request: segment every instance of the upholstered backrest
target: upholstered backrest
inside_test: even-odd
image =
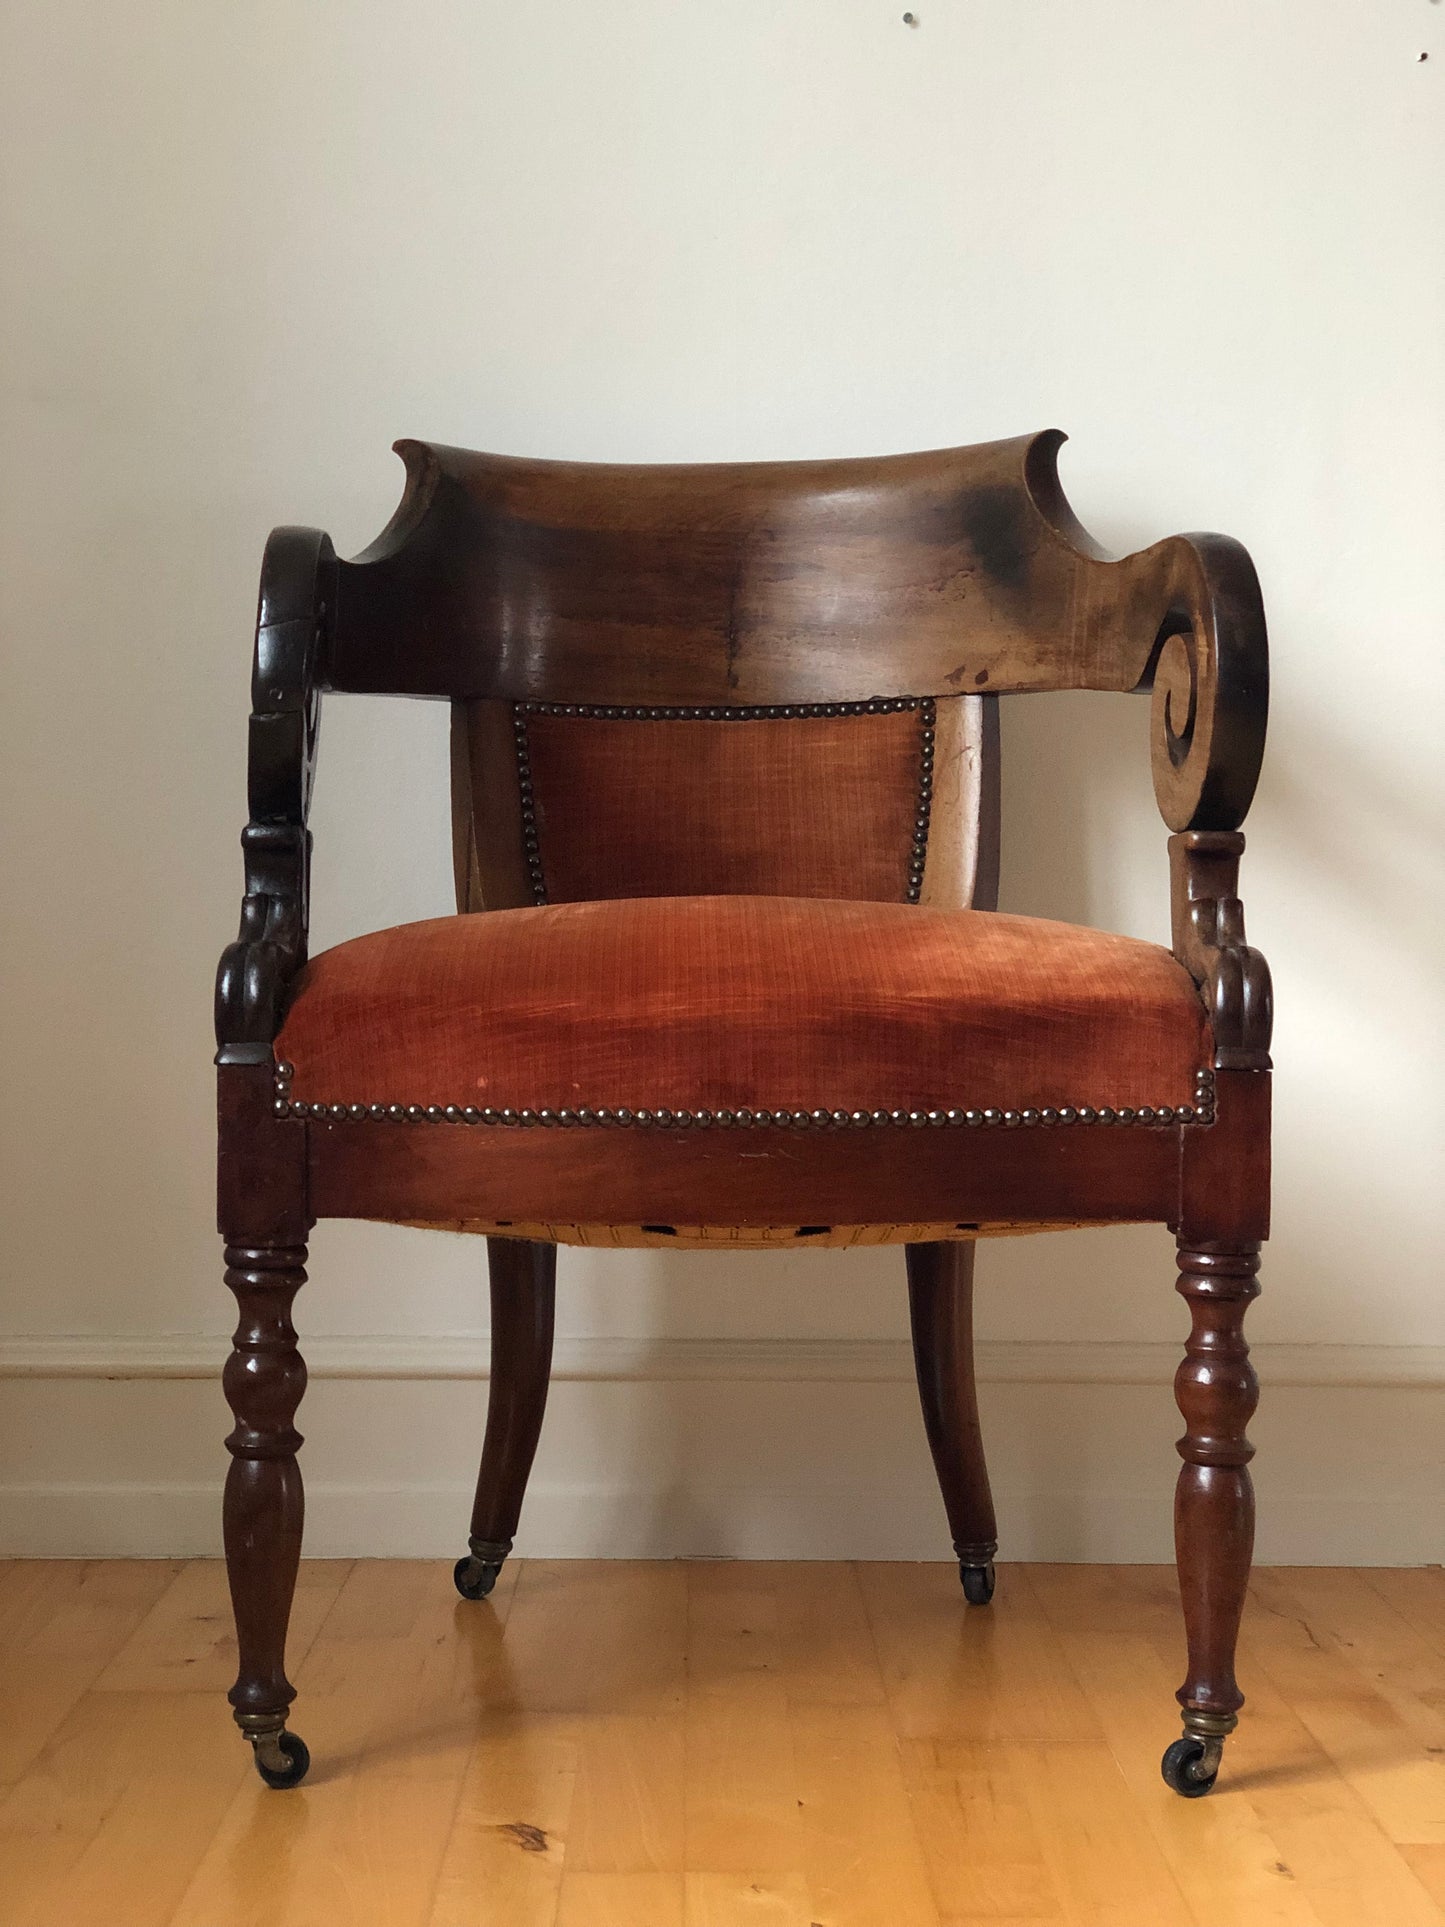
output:
[[[491,700],[455,704],[453,718],[454,839],[459,907],[471,909],[602,898],[739,893],[991,905],[997,759],[992,698],[894,699],[855,705],[683,708],[514,704]]]

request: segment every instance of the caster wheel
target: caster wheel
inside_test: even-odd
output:
[[[1162,1777],[1168,1786],[1184,1798],[1199,1798],[1211,1791],[1217,1779],[1218,1763],[1201,1775],[1198,1768],[1205,1755],[1205,1746],[1200,1740],[1186,1736],[1170,1744],[1164,1753],[1161,1764]]]
[[[285,1767],[277,1767],[263,1762],[260,1747],[255,1750],[255,1763],[258,1774],[269,1788],[281,1790],[292,1788],[300,1784],[310,1768],[310,1754],[303,1740],[288,1731],[283,1731],[273,1745],[285,1758]]]
[[[972,1605],[982,1606],[990,1603],[995,1589],[995,1570],[993,1562],[982,1565],[960,1565],[960,1576],[966,1599]]]
[[[501,1570],[501,1562],[483,1562],[469,1555],[457,1561],[454,1570],[454,1582],[460,1595],[467,1600],[481,1600],[492,1592]]]

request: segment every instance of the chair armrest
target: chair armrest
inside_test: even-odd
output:
[[[1162,566],[1166,608],[1151,669],[1153,698],[1151,726],[1154,787],[1160,811],[1172,832],[1238,830],[1252,801],[1263,755],[1268,707],[1268,651],[1266,625],[1258,580],[1247,550],[1230,538],[1209,533],[1176,537],[1154,552]]]
[[[336,559],[330,537],[318,530],[283,526],[270,535],[263,560],[254,651],[248,758],[249,821],[242,835],[246,883],[238,939],[224,950],[217,975],[215,1005],[218,1064],[268,1063],[291,981],[306,959],[310,842],[307,821],[314,770],[328,624],[335,607]]]
[[[1273,994],[1266,959],[1245,942],[1243,908],[1238,893],[1238,864],[1246,842],[1239,829],[1253,797],[1264,748],[1268,697],[1267,634],[1258,580],[1247,552],[1236,542],[1217,535],[1190,535],[1166,544],[1169,606],[1153,667],[1152,760],[1156,799],[1170,829],[1173,951],[1200,987],[1210,1013],[1218,1069],[1268,1070]]]

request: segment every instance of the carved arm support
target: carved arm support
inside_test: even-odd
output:
[[[328,623],[335,606],[336,557],[329,537],[317,530],[283,526],[271,533],[263,561],[253,664],[248,766],[249,821],[242,835],[246,883],[238,939],[223,952],[217,977],[215,1011],[219,1063],[243,1064],[269,1061],[290,983],[306,959],[310,842],[307,820],[314,770]]]
[[[1246,842],[1238,828],[1252,800],[1264,746],[1268,695],[1268,654],[1262,601],[1252,563],[1242,547],[1222,536],[1191,536],[1164,546],[1169,604],[1153,669],[1152,760],[1157,801],[1174,835],[1170,838],[1173,950],[1201,988],[1214,1028],[1218,1069],[1268,1070],[1272,1015],[1270,975],[1264,957],[1245,942],[1243,907],[1238,894],[1238,865]]]
[[[1215,1040],[1215,1066],[1220,1069],[1267,1070],[1271,1065],[1272,995],[1270,972],[1262,954],[1245,943],[1243,906],[1237,893],[1238,865],[1246,840],[1237,832],[1194,831],[1170,837],[1173,950],[1200,987],[1210,1014]]]

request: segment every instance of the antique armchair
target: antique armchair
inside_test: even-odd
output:
[[[389,528],[352,562],[317,530],[279,528],[265,550],[255,648],[243,916],[218,974],[219,1220],[240,1320],[224,1384],[234,1414],[224,1533],[241,1657],[230,1703],[268,1785],[296,1785],[309,1762],[288,1718],[284,1644],[303,1526],[295,1415],[306,1378],[290,1316],[317,1218],[358,1217],[482,1232],[489,1238],[494,1374],[462,1595],[486,1595],[511,1547],[548,1390],[556,1245],[904,1243],[923,1414],[968,1600],[988,1602],[996,1535],[974,1398],[970,1325],[973,1241],[993,1231],[1144,1221],[1171,1226],[1193,1325],[1175,1387],[1184,1422],[1175,1533],[1188,1651],[1182,1735],[1164,1754],[1164,1778],[1186,1796],[1208,1791],[1242,1700],[1232,1669],[1254,1530],[1246,1426],[1258,1396],[1241,1329],[1267,1232],[1270,990],[1264,960],[1245,944],[1236,874],[1265,731],[1267,655],[1259,586],[1245,550],[1218,535],[1178,536],[1120,561],[1104,557],[1062,498],[1054,434],[874,460],[632,468],[517,460],[404,441],[407,489]],[[1152,693],[1153,784],[1170,836],[1174,949],[995,911],[999,695],[1064,688]],[[450,701],[457,915],[368,934],[307,961],[308,806],[322,693],[395,693]]]

